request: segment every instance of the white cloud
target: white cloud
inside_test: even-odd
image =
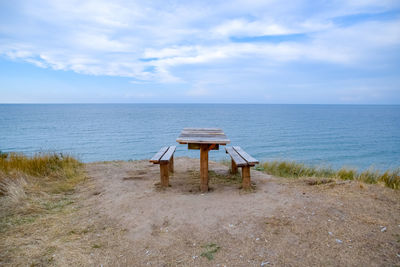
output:
[[[294,33],[294,31],[285,27],[281,25],[266,22],[262,21],[254,21],[250,22],[244,19],[233,19],[215,27],[212,31],[215,35],[220,36],[226,37],[235,36],[253,36],[272,35],[276,35],[289,34]]]
[[[334,25],[332,17],[362,12],[389,11],[399,5],[396,1],[334,1],[329,4],[324,4],[298,0],[287,6],[280,1],[242,1],[214,3],[210,6],[200,2],[170,2],[167,6],[164,1],[92,1],[43,1],[39,3],[21,1],[22,8],[17,10],[13,20],[1,20],[0,34],[6,37],[0,39],[0,53],[14,60],[24,60],[39,67],[60,70],[70,70],[84,74],[132,77],[138,82],[178,83],[189,82],[188,77],[174,71],[181,66],[198,66],[197,72],[201,73],[201,66],[208,66],[214,64],[223,68],[230,62],[229,72],[234,68],[240,70],[242,62],[267,62],[271,65],[302,61],[326,62],[331,64],[358,65],[362,66],[369,61],[373,62],[385,60],[386,54],[382,53],[385,49],[398,49],[400,45],[400,20],[362,22],[346,27]],[[297,34],[308,35],[308,40],[276,43],[261,42],[245,43],[231,42],[230,37],[251,37],[255,36]]]

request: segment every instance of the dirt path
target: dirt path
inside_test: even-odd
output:
[[[87,170],[90,177],[91,188],[84,191],[86,198],[83,210],[92,216],[93,223],[106,226],[96,229],[99,245],[91,254],[90,264],[116,264],[136,266],[261,266],[278,265],[301,266],[319,265],[346,266],[391,266],[400,264],[400,194],[396,191],[376,185],[367,185],[356,182],[335,181],[320,185],[311,185],[314,181],[275,178],[252,169],[252,179],[256,189],[249,193],[240,191],[240,177],[226,178],[229,168],[219,163],[210,163],[211,177],[210,185],[212,190],[204,195],[198,191],[199,180],[198,159],[176,158],[175,163],[175,173],[170,179],[171,188],[160,190],[156,184],[159,179],[159,167],[144,161],[99,163],[87,164]]]

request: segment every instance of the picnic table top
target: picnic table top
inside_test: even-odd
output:
[[[179,144],[190,144],[188,143],[197,144],[218,144],[225,145],[231,142],[230,141],[225,134],[222,129],[216,128],[184,128],[176,140]]]

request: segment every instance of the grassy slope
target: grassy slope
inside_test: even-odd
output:
[[[75,212],[71,205],[74,201],[72,193],[76,185],[85,179],[82,163],[70,156],[54,153],[38,154],[31,157],[14,153],[7,154],[1,153],[0,158],[0,242],[0,263],[16,263],[15,260],[22,257],[31,259],[34,266],[51,263],[54,246],[33,246],[29,245],[32,240],[46,239],[50,245],[56,238],[48,230],[60,228],[59,224],[68,216]]]
[[[400,168],[393,170],[388,170],[384,172],[380,172],[376,170],[370,169],[360,172],[354,169],[343,168],[336,170],[326,167],[318,167],[308,166],[300,163],[285,161],[274,161],[270,162],[265,162],[256,167],[256,169],[278,177],[296,178],[305,177],[328,178],[347,180],[356,180],[368,183],[382,183],[391,188],[395,189],[399,189],[400,185]]]

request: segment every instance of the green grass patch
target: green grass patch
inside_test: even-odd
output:
[[[60,211],[65,207],[68,205],[73,204],[74,202],[73,200],[66,198],[64,198],[57,201],[47,201],[42,203],[42,206],[47,210],[52,211],[56,211],[56,212]]]
[[[382,183],[393,189],[400,189],[400,167],[396,169],[383,172],[378,171],[371,168],[360,172],[355,169],[349,168],[342,168],[338,170],[335,170],[329,167],[319,166],[310,166],[292,161],[272,161],[270,162],[265,162],[255,167],[255,169],[275,176],[291,178],[313,177],[318,178],[329,178],[347,180],[356,180],[371,184]]]
[[[4,232],[5,231],[11,227],[20,226],[20,225],[29,224],[33,223],[39,217],[36,215],[11,215],[4,217],[0,218],[0,232]]]
[[[209,260],[213,260],[214,258],[214,254],[217,253],[220,249],[220,247],[214,243],[210,243],[203,246],[201,247],[205,248],[205,251],[199,256],[205,257]]]

